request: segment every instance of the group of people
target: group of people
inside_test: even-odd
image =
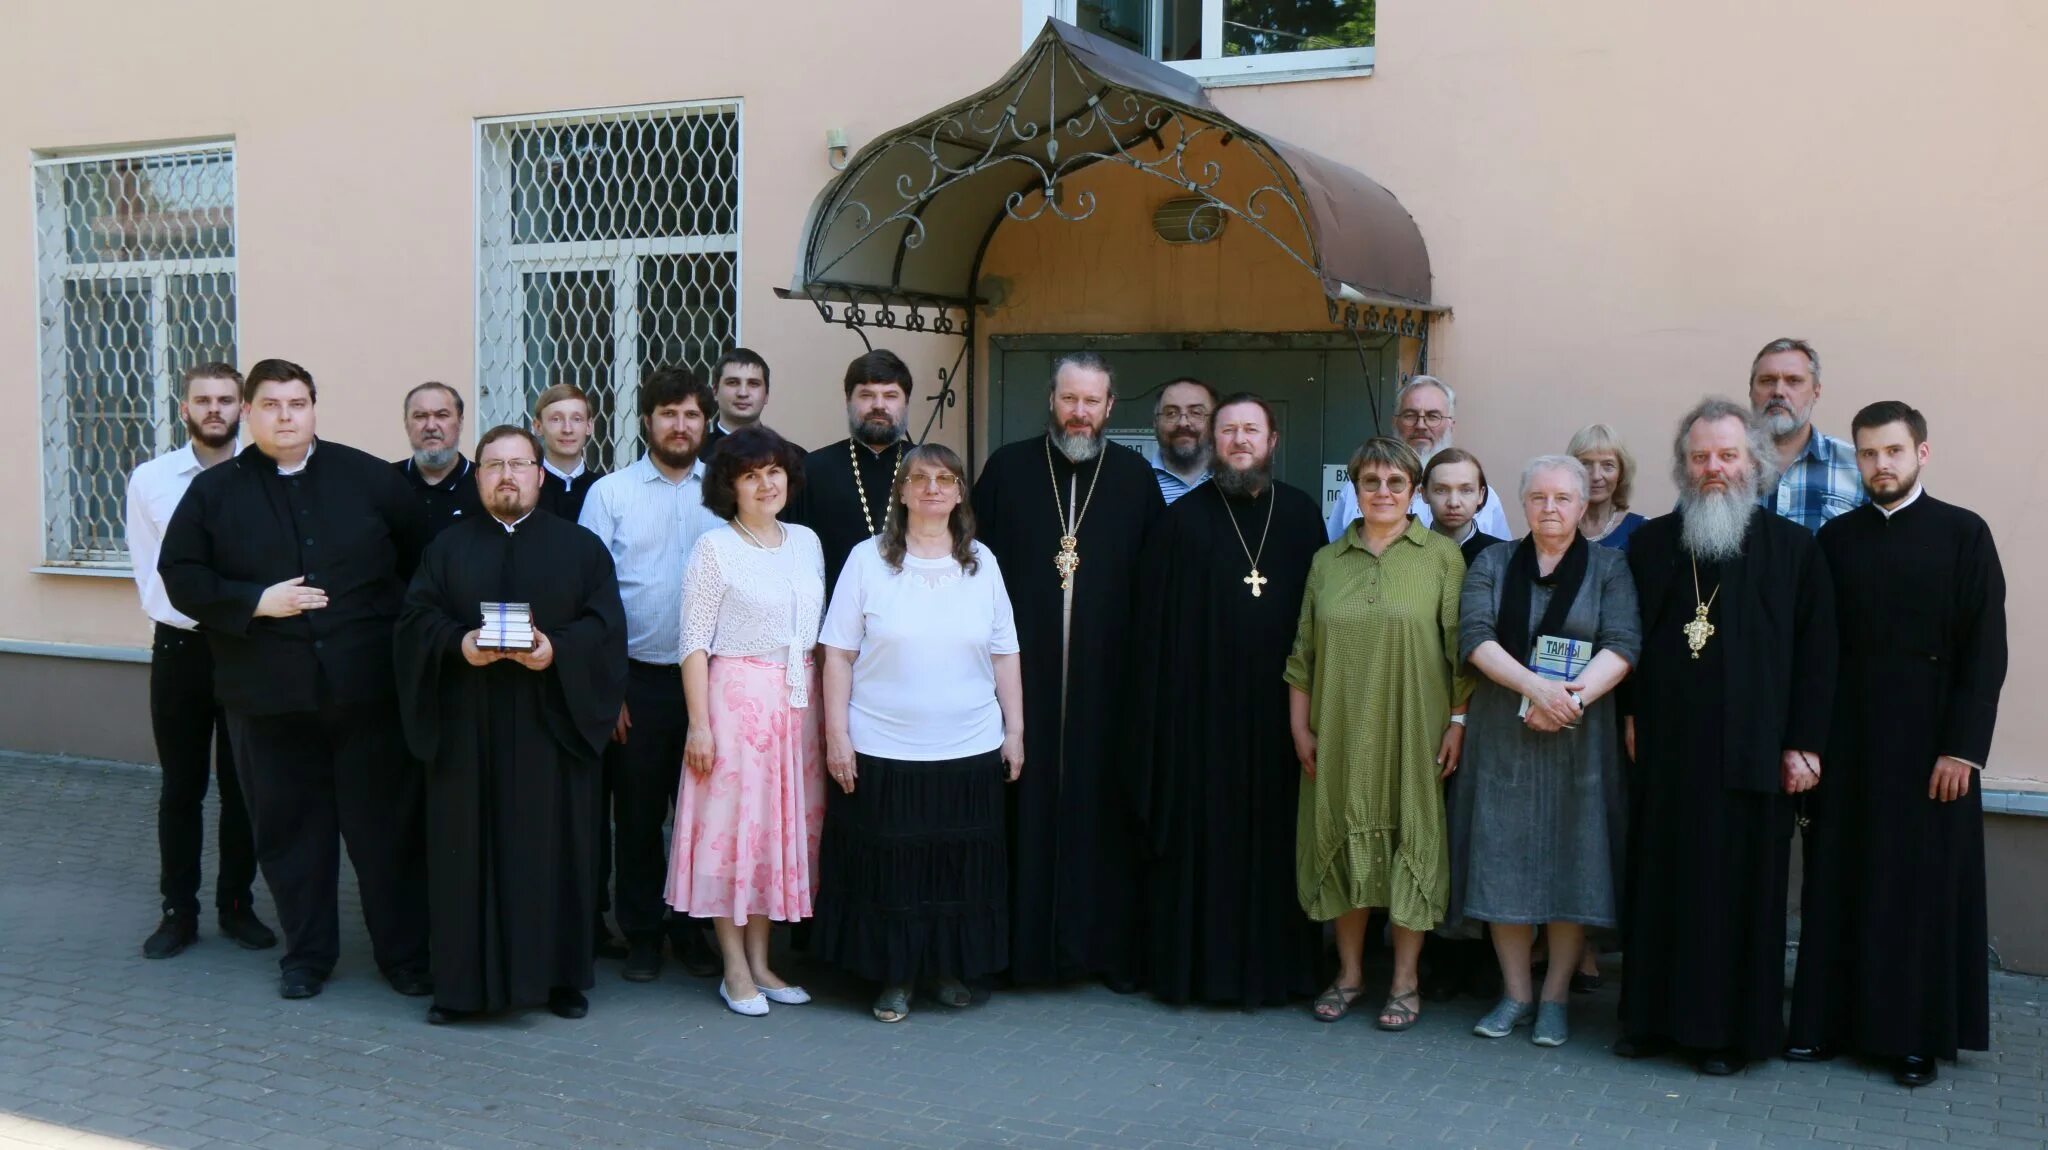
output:
[[[1419,1019],[1426,988],[1473,989],[1489,943],[1501,995],[1474,1032],[1566,1043],[1571,989],[1597,977],[1593,949],[1623,952],[1622,1055],[1682,1049],[1715,1074],[1767,1055],[1887,1057],[1903,1084],[1933,1081],[1936,1061],[1989,1042],[1980,792],[2006,660],[2002,572],[1984,521],[1925,492],[1926,421],[1903,402],[1864,407],[1844,442],[1814,428],[1820,358],[1807,343],[1779,339],[1754,358],[1747,403],[1707,398],[1682,416],[1671,450],[1677,509],[1652,519],[1630,509],[1637,465],[1618,434],[1598,423],[1523,466],[1516,492],[1530,531],[1517,541],[1479,459],[1453,445],[1457,397],[1441,379],[1415,375],[1397,393],[1394,436],[1360,445],[1331,514],[1273,474],[1280,430],[1266,400],[1179,378],[1156,391],[1156,462],[1105,437],[1118,396],[1109,363],[1084,351],[1054,363],[1045,434],[997,448],[972,482],[956,453],[908,435],[912,373],[884,349],[855,358],[844,376],[848,438],[807,454],[766,425],[769,365],[744,347],[725,354],[708,383],[682,367],[652,371],[637,393],[644,456],[609,476],[585,465],[591,402],[566,384],[540,394],[529,426],[495,426],[463,457],[460,394],[428,382],[404,399],[412,456],[394,466],[315,435],[314,380],[295,363],[203,364],[185,375],[186,446],[137,470],[130,487],[130,543],[145,607],[158,623],[151,702],[162,762],[163,919],[144,953],[167,958],[196,938],[200,804],[214,754],[222,793],[220,931],[246,947],[275,945],[248,905],[259,865],[284,920],[283,995],[315,996],[336,964],[338,835],[356,867],[376,960],[397,991],[432,996],[431,1022],[538,1003],[579,1018],[601,954],[636,982],[659,978],[665,948],[744,1016],[809,999],[774,970],[771,923],[799,923],[812,957],[873,982],[877,1020],[903,1021],[919,993],[960,1008],[991,987],[1094,978],[1171,1001],[1268,1005],[1313,995],[1313,1017],[1334,1023],[1362,996],[1369,924],[1386,920],[1394,970],[1376,1025],[1404,1031]],[[1803,843],[1802,936],[1788,1034],[1782,977],[1794,827]]]

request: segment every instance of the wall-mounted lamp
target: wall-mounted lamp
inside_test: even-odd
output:
[[[845,131],[836,127],[827,129],[825,134],[828,163],[834,171],[844,171],[848,165],[848,143]]]

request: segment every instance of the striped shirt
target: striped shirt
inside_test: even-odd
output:
[[[629,467],[600,478],[591,488],[577,522],[598,536],[613,558],[627,622],[627,652],[632,661],[671,666],[680,662],[682,585],[686,561],[699,536],[720,522],[702,503],[704,464],[700,458],[681,482],[671,482],[645,455]]]
[[[1867,500],[1851,444],[1813,430],[1805,447],[1785,470],[1775,491],[1760,501],[1766,507],[1816,533],[1825,522],[1863,504]]]
[[[1208,480],[1211,473],[1206,469],[1194,482],[1190,483],[1168,469],[1155,464],[1153,470],[1161,493],[1166,503],[1170,505],[1179,498]]]

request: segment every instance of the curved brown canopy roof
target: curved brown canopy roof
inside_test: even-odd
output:
[[[1031,219],[1045,212],[1079,220],[1094,211],[1094,192],[1064,186],[1066,177],[1096,163],[1115,162],[1149,173],[1209,201],[1238,224],[1259,230],[1318,278],[1331,305],[1371,305],[1408,311],[1434,311],[1428,253],[1413,219],[1390,192],[1350,167],[1242,126],[1211,105],[1200,83],[1182,72],[1054,19],[1004,77],[983,91],[874,139],[816,197],[806,222],[791,296],[962,307],[972,305],[979,260],[994,229],[1005,219]]]

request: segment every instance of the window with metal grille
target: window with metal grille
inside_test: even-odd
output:
[[[589,461],[611,469],[629,464],[641,450],[636,402],[639,379],[653,367],[682,363],[705,375],[738,334],[741,111],[738,102],[722,101],[481,121],[478,146],[478,385],[485,425],[527,422],[538,393],[557,383],[574,383],[592,397],[594,429]]]
[[[52,566],[120,568],[127,564],[123,506],[127,475],[141,462],[184,443],[186,433],[178,414],[178,384],[184,368],[203,361],[236,362],[234,145],[214,144],[111,155],[48,157],[34,161],[34,201],[38,267],[45,559]]]

